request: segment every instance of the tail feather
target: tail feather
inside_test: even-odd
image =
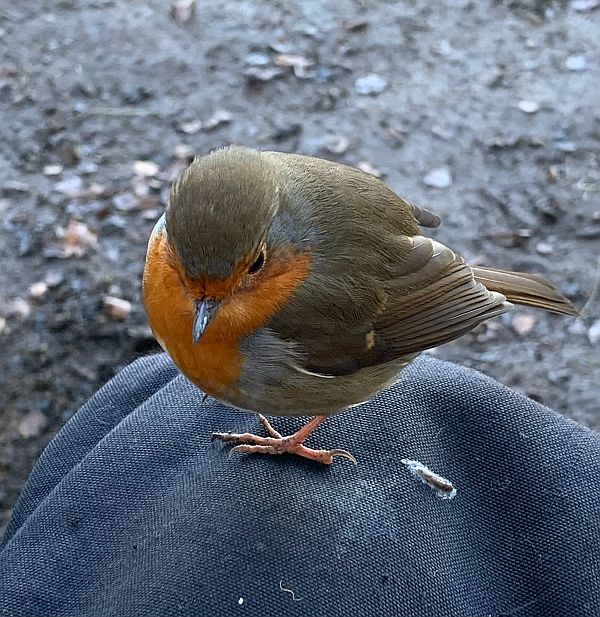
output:
[[[562,295],[550,281],[539,275],[521,273],[482,267],[471,267],[475,278],[489,290],[498,292],[506,296],[507,300],[514,303],[542,309],[556,313],[570,315],[579,315],[579,311],[566,297]]]

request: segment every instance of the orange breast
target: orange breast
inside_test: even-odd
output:
[[[197,345],[192,344],[192,329],[195,312],[195,301],[201,293],[211,292],[210,287],[220,288],[219,282],[204,285],[205,289],[200,289],[198,284],[188,281],[180,273],[181,269],[163,234],[156,234],[150,241],[143,278],[143,301],[151,328],[160,344],[169,354],[180,370],[194,383],[211,396],[225,400],[232,399],[239,400],[241,395],[236,386],[237,381],[245,360],[239,349],[240,340],[258,328],[288,300],[299,283],[307,276],[310,265],[310,254],[284,251],[270,255],[259,283],[255,286],[226,296]]]

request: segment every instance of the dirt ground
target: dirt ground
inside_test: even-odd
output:
[[[597,287],[600,238],[600,69],[599,64],[600,2],[592,0],[566,2],[466,0],[422,1],[199,1],[195,15],[187,21],[183,0],[173,16],[166,0],[21,0],[0,6],[0,346],[0,510],[6,518],[37,456],[51,437],[101,384],[136,356],[156,351],[140,301],[140,281],[148,234],[164,206],[169,183],[194,152],[202,153],[231,142],[327,157],[379,173],[399,194],[442,215],[444,223],[434,236],[475,262],[548,274],[584,312],[580,320],[520,309],[433,353],[476,368],[590,426],[600,428],[597,398],[600,379],[600,299]]]

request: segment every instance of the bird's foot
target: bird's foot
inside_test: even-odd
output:
[[[212,433],[211,439],[238,444],[231,449],[230,454],[239,453],[266,454],[293,454],[328,465],[332,464],[336,457],[345,458],[356,464],[356,460],[349,452],[340,449],[326,450],[317,450],[306,447],[303,443],[316,427],[324,421],[325,417],[318,416],[314,418],[306,425],[292,435],[284,437],[276,431],[264,416],[258,415],[261,424],[269,435],[269,437],[263,437],[248,433],[237,434],[233,433]]]

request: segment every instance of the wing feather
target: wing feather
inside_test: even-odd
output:
[[[384,312],[373,321],[375,333],[384,344],[385,356],[395,357],[424,350],[455,339],[486,320],[509,310],[511,306],[502,294],[488,291],[485,286],[475,280],[472,270],[461,257],[439,242],[420,236],[410,238],[413,247],[399,269],[399,275],[388,284],[388,297]],[[424,255],[429,255],[428,259],[424,260]]]

